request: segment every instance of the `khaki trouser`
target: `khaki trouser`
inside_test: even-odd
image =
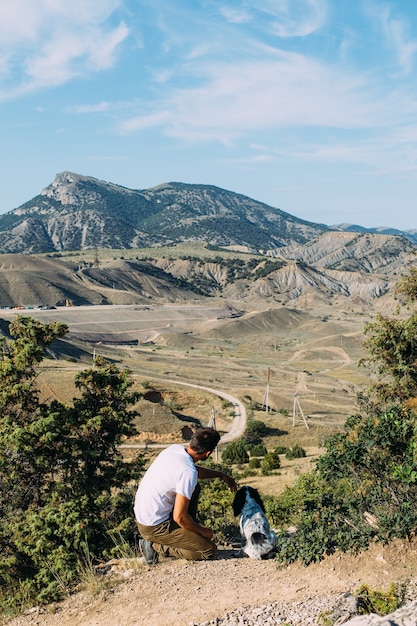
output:
[[[207,560],[213,558],[217,550],[217,546],[211,541],[198,534],[182,528],[171,518],[155,526],[145,526],[137,522],[137,524],[140,534],[143,538],[152,542],[154,548],[161,556],[183,558],[187,560]],[[190,501],[188,512],[194,521],[196,521],[197,515],[198,500],[200,493],[200,486],[198,482]]]
[[[200,535],[180,527],[171,519],[154,526],[145,526],[137,522],[138,528],[141,535],[144,539],[151,541],[156,552],[162,556],[171,557],[183,558],[187,560],[205,560],[213,558],[217,549],[216,545],[211,541],[205,538]]]

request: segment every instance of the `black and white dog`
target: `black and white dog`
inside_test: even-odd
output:
[[[234,516],[240,516],[240,528],[242,539],[241,551],[251,558],[260,559],[265,559],[272,558],[276,551],[277,536],[270,528],[269,523],[265,515],[265,510],[264,505],[258,491],[252,487],[244,486],[236,492],[233,504]]]

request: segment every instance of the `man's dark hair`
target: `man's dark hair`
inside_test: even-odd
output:
[[[200,428],[195,431],[194,432],[191,438],[189,446],[192,450],[199,454],[209,451],[213,451],[216,447],[220,439],[220,435],[215,429],[208,427],[203,427],[205,428]]]

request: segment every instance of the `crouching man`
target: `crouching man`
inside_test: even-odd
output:
[[[193,434],[189,444],[185,447],[181,444],[173,444],[160,453],[143,476],[136,493],[134,511],[141,538],[140,549],[148,565],[158,562],[158,555],[169,556],[191,560],[203,560],[213,558],[217,548],[213,540],[213,530],[196,523],[197,502],[200,490],[197,480],[218,477],[225,481],[231,491],[237,491],[237,485],[234,479],[224,472],[200,466],[197,462],[206,460],[216,447],[220,439],[219,433],[213,428],[199,428]]]

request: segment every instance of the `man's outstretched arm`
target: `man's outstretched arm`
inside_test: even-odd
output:
[[[231,491],[235,492],[238,488],[237,484],[233,477],[226,473],[222,471],[204,467],[196,465],[197,470],[199,479],[216,478],[221,478],[228,486]]]

